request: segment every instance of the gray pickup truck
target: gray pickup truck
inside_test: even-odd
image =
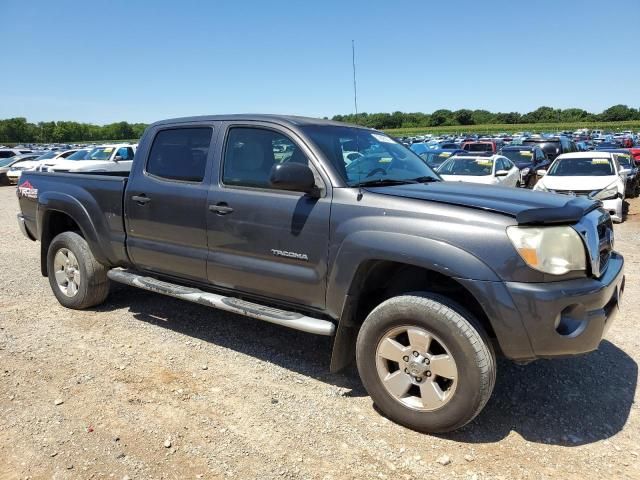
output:
[[[333,336],[331,371],[339,371],[355,359],[363,384],[382,412],[398,423],[425,432],[446,432],[463,426],[479,413],[491,396],[496,374],[496,353],[518,362],[585,353],[596,349],[617,312],[624,287],[623,258],[613,250],[613,227],[609,216],[596,201],[545,193],[443,181],[417,156],[382,132],[334,122],[298,117],[257,115],[195,117],[162,121],[149,126],[141,139],[130,174],[24,173],[17,191],[20,205],[19,224],[26,237],[40,241],[42,274],[48,276],[54,295],[63,306],[76,309],[89,308],[104,302],[113,281],[315,334]]]

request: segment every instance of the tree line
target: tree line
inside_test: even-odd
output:
[[[83,141],[126,140],[140,138],[147,125],[143,123],[136,123],[120,122],[104,125],[98,125],[68,121],[58,121],[31,123],[26,118],[19,117],[0,120],[0,143],[65,143]]]
[[[557,109],[545,106],[524,114],[517,112],[492,112],[485,110],[462,109],[454,111],[442,109],[430,113],[406,113],[398,111],[391,113],[365,113],[342,115],[334,115],[333,120],[348,122],[378,129],[496,124],[602,122],[615,122],[633,120],[640,120],[640,110],[622,104],[612,106],[597,114],[579,108]],[[118,122],[105,125],[98,125],[68,121],[56,121],[32,123],[21,117],[0,120],[0,143],[59,143],[83,141],[126,140],[140,138],[147,125],[143,123]]]
[[[598,122],[614,122],[634,120],[640,120],[640,110],[621,104],[612,106],[597,114],[579,108],[557,109],[545,106],[524,114],[517,112],[499,112],[495,113],[485,110],[478,110],[462,109],[454,111],[443,109],[437,110],[431,113],[406,113],[398,111],[391,113],[365,113],[341,115],[335,115],[332,119],[338,121],[357,124],[377,129],[388,129],[422,127],[455,126],[481,125],[490,124],[553,123]]]

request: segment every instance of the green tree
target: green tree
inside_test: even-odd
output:
[[[471,125],[475,124],[472,111],[467,109],[461,109],[454,112],[453,116],[458,124],[463,125]]]
[[[435,111],[431,114],[430,121],[430,126],[436,126],[451,125],[454,123],[453,119],[453,115],[451,111],[446,109],[440,109]]]
[[[626,105],[620,104],[609,107],[599,115],[601,121],[622,121],[633,120],[635,116],[636,112],[631,108]]]

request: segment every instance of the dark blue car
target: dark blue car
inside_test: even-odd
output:
[[[432,169],[436,169],[450,157],[465,152],[461,149],[430,149],[418,154]]]
[[[535,145],[509,145],[502,148],[498,153],[510,159],[520,170],[521,174],[520,183],[523,188],[532,188],[538,180],[537,171],[547,169],[551,162],[540,147]]]

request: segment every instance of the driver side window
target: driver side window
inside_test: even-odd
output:
[[[308,159],[302,150],[289,138],[275,131],[260,128],[242,127],[234,127],[229,130],[225,149],[222,182],[227,185],[232,185],[262,188],[271,188],[270,177],[272,167],[279,163],[294,163],[309,164]]]

